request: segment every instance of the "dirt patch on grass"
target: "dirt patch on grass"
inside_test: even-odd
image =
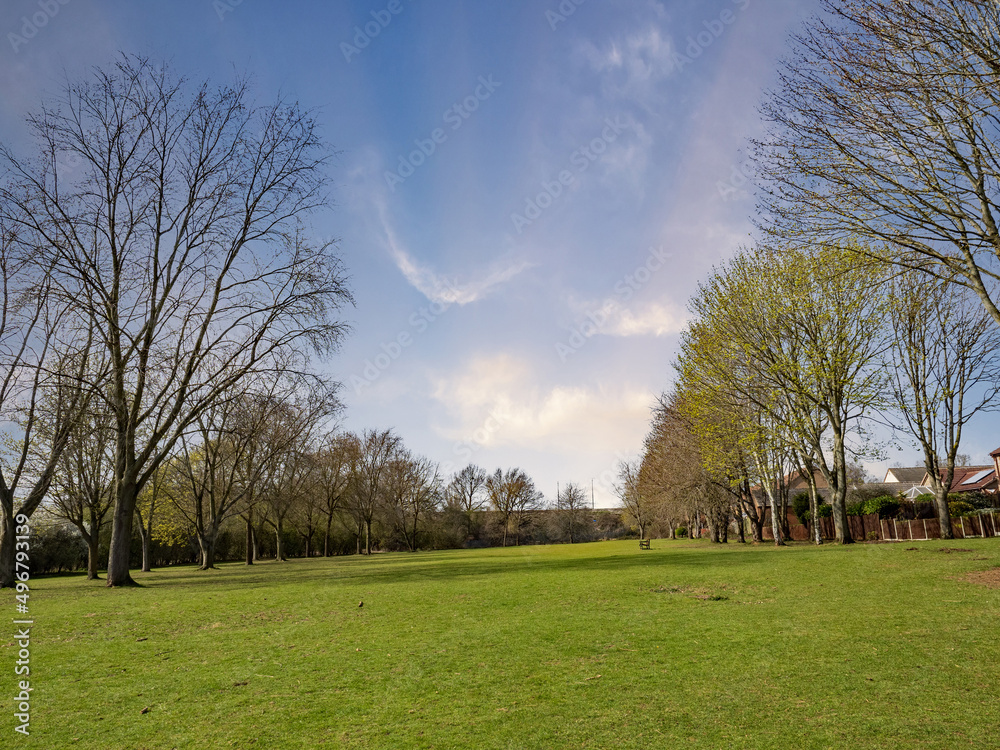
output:
[[[951,548],[945,547],[943,548],[939,548],[939,551],[947,554],[956,553],[964,553],[973,552],[973,549],[961,548]]]
[[[974,572],[965,576],[963,579],[969,582],[985,586],[989,588],[1000,588],[1000,568],[995,568],[990,570]]]

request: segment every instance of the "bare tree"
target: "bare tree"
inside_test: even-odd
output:
[[[653,500],[648,493],[643,495],[640,479],[642,464],[640,459],[629,461],[622,461],[618,464],[617,481],[615,485],[615,491],[622,502],[627,517],[631,519],[639,531],[640,539],[646,539],[647,530],[653,516]]]
[[[331,556],[331,532],[334,518],[345,509],[348,491],[351,485],[351,467],[359,447],[356,436],[349,433],[327,435],[317,455],[319,490],[322,500],[322,511],[325,518],[325,530],[323,556]]]
[[[412,455],[408,450],[400,449],[391,461],[388,468],[385,496],[387,510],[395,531],[401,538],[409,551],[416,551],[419,546],[419,535],[420,523],[438,506],[442,492],[438,466],[428,459]]]
[[[762,110],[770,126],[768,136],[755,144],[762,228],[785,242],[802,242],[813,245],[861,241],[871,254],[908,268],[916,268],[971,289],[996,322],[1000,323],[996,294],[1000,273],[1000,208],[997,190],[1000,174],[997,134],[1000,112],[1000,3],[977,0],[823,0],[825,15],[815,17],[792,40],[792,51],[781,68],[778,84]]]
[[[106,527],[107,516],[113,505],[114,495],[114,437],[112,421],[108,412],[100,408],[100,399],[93,399],[90,406],[75,423],[50,486],[50,509],[53,514],[70,522],[78,529],[88,549],[88,580],[98,579],[98,554],[101,529]]]
[[[390,430],[365,430],[359,441],[359,450],[353,455],[350,473],[352,479],[349,496],[349,509],[358,524],[360,546],[360,534],[364,534],[364,549],[366,554],[372,554],[372,525],[376,514],[379,510],[387,490],[389,467],[402,447],[402,439]]]
[[[221,87],[195,86],[145,59],[122,57],[112,70],[98,70],[91,81],[67,84],[61,98],[28,120],[39,146],[39,158],[27,161],[0,147],[0,160],[9,178],[0,195],[4,213],[17,229],[17,241],[52,258],[54,280],[78,305],[78,315],[94,321],[110,364],[109,398],[116,425],[116,498],[107,578],[109,587],[130,584],[129,551],[137,496],[179,439],[206,409],[252,375],[290,365],[304,370],[310,352],[326,353],[336,346],[345,328],[333,315],[350,300],[341,265],[330,244],[310,244],[298,222],[307,212],[326,204],[324,172],[328,155],[310,115],[294,104],[255,105],[246,82]],[[78,163],[71,175],[62,166],[67,156]]]
[[[500,514],[502,525],[502,546],[506,547],[510,526],[515,526],[515,545],[519,544],[521,527],[526,513],[536,508],[541,500],[541,494],[537,491],[533,482],[523,470],[512,468],[505,471],[498,469],[487,478],[485,486],[491,506]]]
[[[475,538],[476,517],[486,506],[486,501],[484,493],[487,476],[486,471],[474,464],[469,464],[454,475],[446,490],[446,501],[448,505],[461,513],[465,518],[467,539]]]
[[[980,304],[961,288],[911,272],[897,279],[893,288],[891,311],[892,356],[886,367],[892,374],[892,388],[899,424],[913,435],[924,454],[924,462],[933,491],[942,538],[953,538],[947,499],[960,458],[958,451],[965,424],[980,412],[996,408],[995,400],[1000,391],[1000,331]]]
[[[63,453],[93,394],[93,387],[82,384],[86,376],[93,376],[92,383],[100,383],[101,373],[88,354],[94,330],[72,317],[65,299],[55,292],[50,269],[32,248],[26,248],[0,212],[0,380],[0,421],[17,430],[18,439],[6,445],[0,460],[0,587],[15,586],[15,516],[31,517],[47,493]],[[15,512],[15,500],[26,487],[26,491]]]
[[[559,519],[559,527],[570,543],[575,543],[580,540],[583,530],[587,528],[585,512],[590,508],[590,503],[584,489],[577,484],[570,482],[560,489],[556,502],[556,509]]]
[[[260,477],[262,506],[267,510],[262,520],[274,530],[276,541],[276,561],[284,561],[284,534],[286,526],[305,505],[313,505],[309,513],[313,520],[309,536],[315,529],[316,506],[313,501],[319,495],[320,473],[317,452],[324,425],[337,411],[340,405],[335,396],[335,388],[321,389],[314,386],[295,396],[287,396],[269,408],[263,443],[268,447]]]

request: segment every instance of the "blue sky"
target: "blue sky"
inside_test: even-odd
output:
[[[107,62],[120,50],[167,60],[189,77],[229,80],[234,71],[252,73],[262,100],[281,94],[316,109],[326,137],[340,153],[331,168],[335,206],[313,218],[316,236],[338,239],[357,301],[350,337],[324,369],[344,383],[345,428],[394,427],[410,447],[454,470],[471,460],[489,469],[519,465],[551,499],[557,482],[595,483],[597,505],[615,504],[608,481],[617,459],[638,455],[656,395],[667,387],[687,299],[710,268],[750,240],[752,201],[739,172],[745,140],[761,130],[756,108],[791,32],[816,6],[815,0],[578,0],[302,2],[184,0],[156,3],[86,0],[7,0],[0,15],[0,140],[26,147],[23,115],[70,77]],[[978,459],[995,446],[972,437],[966,450]],[[918,459],[912,450],[889,461]]]

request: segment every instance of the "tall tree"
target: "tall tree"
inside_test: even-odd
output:
[[[437,507],[442,495],[441,481],[437,465],[427,458],[416,456],[402,448],[390,463],[385,495],[387,509],[394,531],[401,537],[408,551],[415,551],[419,548],[421,522]]]
[[[640,459],[624,461],[618,463],[617,480],[614,486],[615,491],[621,501],[626,514],[635,524],[639,531],[640,539],[645,539],[653,516],[653,498],[648,494],[643,494],[640,479],[642,463]]]
[[[783,243],[832,244],[861,241],[868,253],[908,268],[915,268],[971,289],[995,321],[1000,324],[996,284],[1000,279],[1000,151],[997,147],[997,128],[1000,117],[1000,3],[977,0],[821,0],[825,13],[813,18],[792,40],[792,49],[781,67],[778,83],[762,108],[769,134],[754,145],[762,228]]]
[[[476,517],[486,506],[486,501],[484,493],[487,476],[486,471],[474,464],[469,464],[454,475],[446,490],[446,501],[449,506],[459,511],[465,517],[467,539],[475,538],[476,522]]]
[[[89,352],[95,331],[71,315],[68,300],[54,287],[50,264],[32,247],[27,247],[3,216],[0,199],[0,383],[0,421],[16,431],[17,439],[4,444],[5,449],[0,457],[0,587],[15,586],[15,515],[31,517],[46,495],[64,451],[100,382],[103,371]],[[17,496],[24,497],[14,510]]]
[[[580,540],[584,531],[587,527],[585,514],[590,505],[586,492],[580,485],[570,482],[560,489],[556,502],[556,511],[560,520],[559,526],[564,536],[572,544]]]
[[[365,430],[360,438],[358,451],[352,455],[352,464],[350,469],[351,481],[349,496],[349,509],[356,519],[359,530],[364,536],[364,549],[366,554],[372,554],[372,527],[374,519],[381,506],[387,489],[389,468],[392,462],[403,447],[401,438],[391,430]]]
[[[317,469],[322,503],[322,511],[325,518],[325,527],[323,556],[331,556],[331,536],[333,523],[336,516],[344,510],[351,481],[350,467],[356,459],[356,453],[359,448],[356,436],[349,433],[333,433],[325,437],[317,456],[318,465]]]
[[[309,243],[299,222],[308,212],[324,205],[328,153],[309,113],[285,101],[263,106],[253,103],[246,81],[229,86],[194,85],[149,60],[123,56],[111,70],[97,70],[91,80],[67,84],[60,98],[27,120],[38,144],[38,159],[22,159],[3,146],[0,161],[8,179],[0,192],[0,209],[15,228],[16,242],[51,259],[53,281],[76,303],[76,315],[94,322],[110,367],[109,401],[116,429],[116,493],[107,580],[109,587],[130,584],[129,553],[136,502],[140,492],[199,415],[254,374],[289,366],[304,370],[310,352],[327,353],[336,345],[345,328],[334,316],[350,300],[341,266],[330,245]],[[77,164],[70,173],[62,166],[69,157]]]
[[[942,538],[953,538],[947,496],[953,482],[964,426],[979,412],[996,409],[996,398],[1000,391],[1000,330],[978,302],[960,287],[911,272],[897,278],[892,286],[891,323],[892,346],[886,368],[892,375],[892,387],[897,424],[911,433],[924,453],[924,463],[933,491]]]
[[[499,513],[502,524],[502,546],[506,547],[510,527],[514,525],[515,535],[515,545],[519,545],[520,533],[526,512],[536,508],[541,500],[541,494],[537,490],[533,482],[523,470],[516,468],[506,470],[498,469],[487,478],[485,487],[490,504]]]
[[[811,253],[790,249],[743,252],[701,286],[691,305],[697,317],[682,343],[681,368],[689,380],[699,379],[713,393],[735,406],[750,405],[757,413],[758,431],[749,430],[748,454],[754,456],[759,481],[772,498],[772,509],[792,454],[810,457],[830,487],[838,543],[851,543],[845,503],[847,489],[848,443],[853,435],[861,435],[862,421],[883,403],[886,373],[878,366],[885,343],[881,328],[885,307],[879,279],[867,266],[858,262],[859,254],[848,248],[820,248]],[[773,518],[776,542],[781,535]]]

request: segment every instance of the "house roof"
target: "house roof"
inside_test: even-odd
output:
[[[975,466],[973,467],[956,467],[952,484],[948,492],[972,492],[985,489],[996,489],[997,477],[994,466]]]
[[[921,466],[919,467],[897,467],[888,469],[884,481],[886,483],[891,483],[895,482],[902,483],[921,483],[926,473],[925,467]]]

